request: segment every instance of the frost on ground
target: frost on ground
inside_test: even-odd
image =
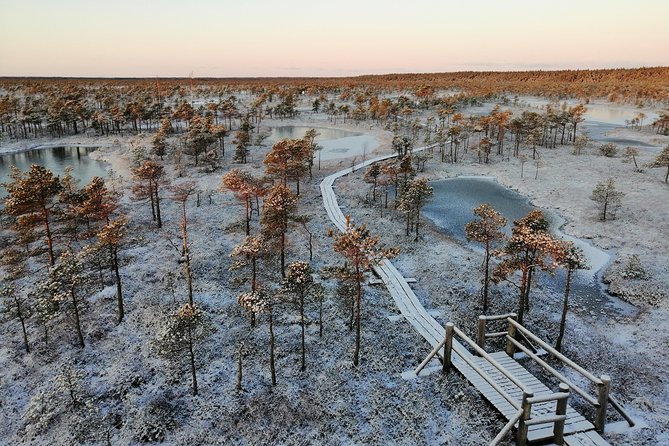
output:
[[[189,166],[188,176],[204,191],[201,207],[189,200],[188,211],[196,302],[207,311],[217,331],[198,351],[200,395],[191,397],[186,363],[168,363],[156,355],[153,344],[167,316],[187,300],[179,254],[173,246],[179,243],[179,204],[163,199],[164,230],[154,230],[148,205],[124,198],[123,209],[130,217],[134,242],[122,252],[122,276],[127,297],[126,320],[115,326],[114,288],[110,285],[92,296],[82,318],[88,345],[78,352],[70,329],[53,330],[48,348],[40,341],[39,326],[31,326],[34,352],[24,354],[16,321],[3,321],[0,336],[0,443],[11,444],[306,444],[433,444],[486,445],[505,423],[471,386],[455,372],[404,380],[401,375],[419,364],[430,348],[406,322],[387,319],[398,312],[383,287],[364,287],[361,365],[356,370],[351,364],[354,334],[348,327],[348,305],[336,296],[334,281],[323,280],[328,291],[324,306],[324,334],[319,336],[317,304],[307,305],[307,371],[300,372],[300,316],[295,306],[281,302],[276,306],[277,387],[270,386],[267,321],[261,317],[245,345],[242,391],[236,391],[238,343],[250,332],[249,317],[238,307],[237,296],[249,286],[231,279],[229,253],[244,237],[243,208],[230,193],[216,192],[223,172],[234,167],[227,154],[222,170],[208,174]],[[669,282],[667,189],[657,171],[635,172],[619,158],[602,158],[592,146],[582,156],[570,156],[567,146],[541,152],[544,164],[537,177],[520,178],[520,166],[514,158],[481,165],[467,158],[461,164],[441,164],[436,156],[421,175],[434,179],[463,174],[488,175],[530,197],[535,205],[557,210],[567,221],[565,233],[588,239],[601,248],[614,248],[617,260],[604,276],[612,291],[638,306],[638,315],[609,317],[571,312],[564,344],[566,354],[596,374],[611,374],[614,393],[626,408],[650,427],[608,436],[612,444],[660,444],[669,442],[668,326],[669,306],[666,290]],[[353,173],[335,184],[340,206],[359,223],[365,223],[388,244],[402,249],[396,264],[405,276],[419,279],[413,288],[427,309],[439,311],[439,322],[453,321],[473,336],[480,307],[480,251],[461,245],[427,224],[419,241],[404,236],[403,216],[370,205],[362,171]],[[298,209],[310,217],[309,229],[314,235],[314,269],[339,264],[326,233],[330,225],[320,200],[318,184],[323,176],[351,165],[351,159],[329,161],[303,186]],[[544,339],[555,340],[561,297],[535,289],[527,324]],[[590,194],[596,182],[614,175],[618,188],[627,194],[616,221],[598,222]],[[124,178],[120,187],[129,188],[126,142],[106,139],[83,142],[110,143],[95,156],[108,160]],[[501,313],[515,309],[515,288],[498,285],[491,290],[491,313]],[[309,259],[306,234],[297,226],[289,235],[289,261]],[[638,255],[648,277],[625,277],[622,273],[632,255]],[[390,152],[390,132],[363,129],[381,142],[378,152]],[[260,174],[265,149],[253,151],[248,169]],[[277,282],[277,259],[271,261],[261,281]],[[654,148],[639,156],[649,162]],[[590,410],[576,399],[577,409]]]

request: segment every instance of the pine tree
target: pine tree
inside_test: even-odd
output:
[[[0,284],[0,298],[3,303],[3,309],[10,319],[18,319],[21,325],[24,347],[27,353],[30,353],[30,348],[26,326],[26,322],[32,315],[34,310],[31,303],[17,287],[17,282],[27,274],[27,257],[24,251],[10,247],[5,250],[0,258],[0,262],[4,268],[4,277]]]
[[[193,395],[198,395],[197,366],[196,355],[199,347],[215,330],[213,325],[209,320],[205,312],[197,306],[187,302],[170,315],[154,343],[155,348],[158,355],[171,361],[178,363],[186,359],[190,370]]]
[[[512,235],[503,249],[494,254],[502,259],[493,272],[493,282],[505,280],[516,271],[521,271],[521,281],[519,285],[518,323],[522,323],[525,310],[529,308],[529,295],[532,283],[533,273],[537,267],[548,272],[556,267],[555,260],[561,249],[559,242],[548,233],[549,225],[542,211],[535,209],[520,220],[513,222]]]
[[[366,170],[364,177],[364,182],[372,184],[373,200],[376,201],[376,190],[378,179],[381,174],[381,167],[378,163],[374,163]]]
[[[58,215],[59,209],[58,195],[63,189],[60,179],[50,171],[38,165],[31,165],[30,170],[24,174],[17,168],[13,166],[10,174],[11,182],[3,184],[8,195],[5,199],[5,213],[17,217],[15,226],[16,232],[29,233],[41,226],[43,230],[43,237],[46,243],[50,267],[55,264],[55,257],[53,243],[53,232],[52,227],[54,215]]]
[[[305,327],[305,299],[311,295],[317,294],[317,289],[320,287],[315,282],[312,275],[313,271],[311,267],[307,262],[297,261],[288,265],[286,275],[282,285],[283,291],[289,296],[296,296],[298,300],[301,326],[301,369],[303,372],[306,368]]]
[[[500,241],[504,239],[504,233],[500,230],[506,225],[507,220],[490,205],[485,203],[474,208],[473,212],[478,219],[473,220],[465,225],[465,234],[467,239],[483,243],[485,248],[484,260],[483,264],[484,274],[482,294],[483,302],[483,312],[486,313],[488,308],[488,290],[490,278],[489,275],[489,265],[492,254],[493,243]]]
[[[273,307],[272,296],[260,287],[254,291],[243,293],[239,296],[238,301],[239,305],[253,314],[262,314],[266,313],[268,317],[269,343],[269,364],[272,386],[276,385],[275,349],[275,340],[273,320]],[[241,373],[242,375],[241,360],[242,348],[240,348],[239,366],[238,375],[238,388],[241,388]]]
[[[244,203],[245,209],[246,236],[250,235],[250,224],[252,212],[252,200],[253,196],[262,195],[263,190],[259,190],[259,180],[247,172],[239,169],[232,169],[223,176],[219,190],[229,190],[235,194],[235,198]]]
[[[561,316],[559,333],[555,346],[556,351],[561,351],[566,322],[566,318],[569,306],[569,298],[573,273],[579,269],[589,269],[583,251],[577,247],[570,241],[564,241],[556,259],[559,265],[565,268],[566,272],[566,278],[562,312]]]
[[[365,272],[385,258],[393,258],[398,254],[399,250],[395,248],[387,248],[379,245],[380,237],[371,234],[365,225],[356,227],[349,216],[346,216],[346,229],[343,233],[335,234],[331,231],[329,235],[334,238],[334,250],[343,256],[350,265],[350,269],[342,271],[341,275],[343,279],[350,278],[355,282],[356,290],[354,302],[355,308],[354,316],[356,331],[355,346],[353,356],[353,365],[357,367],[359,363],[361,336],[361,312],[362,288]]]
[[[162,223],[160,205],[160,187],[164,181],[164,167],[160,164],[154,161],[147,160],[142,162],[133,172],[135,182],[133,185],[133,191],[136,198],[141,199],[149,198],[151,205],[153,220],[157,222],[158,229],[162,227]]]
[[[51,302],[44,302],[49,306],[53,305],[60,311],[70,311],[74,322],[74,326],[79,345],[83,349],[85,346],[81,320],[81,307],[84,300],[84,296],[81,292],[81,287],[87,283],[82,260],[88,254],[85,250],[77,254],[68,249],[60,256],[59,260],[54,266],[49,269],[48,276],[45,282],[39,285],[39,293],[43,298]]]
[[[406,214],[407,219],[406,224],[406,235],[409,236],[411,229],[415,226],[415,240],[419,239],[419,231],[420,211],[433,194],[433,189],[428,184],[426,179],[422,178],[410,182],[404,187],[399,199],[398,209]]]
[[[278,248],[280,256],[280,269],[283,277],[285,277],[285,263],[286,237],[290,222],[295,220],[297,209],[297,196],[286,187],[281,184],[276,184],[269,192],[263,204],[263,214],[261,218],[262,232],[265,239],[274,243]]]
[[[116,219],[107,221],[107,224],[100,229],[97,234],[99,244],[101,248],[108,251],[111,268],[114,274],[114,279],[116,286],[117,310],[118,308],[117,323],[121,323],[125,314],[121,278],[119,268],[119,262],[118,251],[122,243],[125,236],[125,232],[128,221],[128,217],[122,216]]]
[[[173,194],[172,199],[180,203],[181,207],[181,235],[182,241],[181,254],[183,261],[184,269],[184,273],[187,282],[188,296],[189,305],[194,305],[193,298],[193,286],[191,262],[190,245],[188,238],[188,231],[186,207],[186,203],[189,197],[196,193],[197,188],[194,182],[189,181],[170,187]]]
[[[591,200],[595,201],[599,206],[599,217],[601,221],[606,221],[607,217],[614,219],[617,211],[620,207],[625,193],[615,190],[615,183],[612,177],[606,180],[606,181],[598,183],[592,193]]]

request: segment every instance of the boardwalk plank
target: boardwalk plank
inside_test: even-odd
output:
[[[383,259],[381,263],[374,267],[374,271],[385,286],[400,312],[411,326],[433,347],[439,344],[444,338],[444,328],[427,311],[402,275],[388,259]],[[501,413],[509,420],[518,410],[510,403],[458,355],[462,355],[472,362],[485,375],[508,394],[519,405],[522,398],[522,390],[485,359],[472,355],[458,340],[453,341],[452,365]],[[321,194],[328,217],[339,231],[345,231],[345,217],[339,206],[333,189],[336,179],[376,162],[394,157],[393,153],[368,160],[353,167],[335,173],[325,178],[320,185]],[[593,425],[568,405],[565,427],[565,439],[568,446],[604,446],[609,444],[593,431]],[[515,360],[502,352],[496,352],[490,355],[500,366],[522,383],[524,387],[536,395],[549,394],[553,392]],[[528,430],[529,441],[538,441],[552,438],[553,424],[531,426]],[[532,411],[532,416],[555,412],[555,402],[535,404]]]

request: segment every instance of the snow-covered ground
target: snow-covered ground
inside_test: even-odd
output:
[[[324,336],[318,337],[317,304],[308,304],[307,372],[299,372],[299,317],[296,307],[287,303],[277,304],[277,387],[269,384],[267,322],[263,319],[250,337],[244,363],[244,391],[235,391],[237,343],[249,332],[249,322],[237,304],[237,295],[249,285],[237,289],[231,281],[229,252],[244,238],[242,206],[227,192],[216,192],[223,172],[238,165],[231,163],[230,144],[221,170],[208,174],[190,165],[188,174],[204,192],[200,208],[189,202],[189,236],[192,243],[195,301],[206,309],[218,329],[199,354],[200,397],[190,396],[188,372],[170,367],[150,347],[166,315],[187,299],[182,279],[172,287],[169,278],[181,272],[180,256],[170,242],[179,238],[179,207],[171,200],[163,199],[164,229],[154,229],[148,204],[124,198],[123,209],[130,217],[134,242],[121,253],[128,314],[122,325],[114,326],[114,290],[110,285],[90,298],[83,321],[88,347],[79,352],[69,329],[55,329],[47,348],[38,325],[30,322],[34,353],[24,354],[17,321],[2,322],[0,334],[0,444],[136,444],[149,438],[163,444],[407,444],[487,445],[505,423],[458,374],[435,374],[407,382],[400,374],[415,367],[430,349],[406,322],[387,319],[398,312],[382,288],[366,287],[363,308],[362,362],[358,369],[351,366],[354,335],[348,328],[348,307],[335,295],[333,281],[325,281],[330,292],[324,304]],[[569,154],[570,147],[539,150],[543,163],[536,181],[533,175],[520,178],[520,165],[513,159],[481,166],[469,158],[457,165],[429,161],[424,175],[433,180],[459,175],[487,175],[529,197],[537,206],[558,211],[567,221],[563,231],[605,249],[614,248],[618,258],[606,275],[612,290],[639,307],[638,316],[603,319],[598,316],[569,314],[565,344],[565,353],[596,374],[611,374],[614,394],[648,427],[606,437],[613,444],[669,444],[669,390],[667,348],[669,341],[669,260],[668,191],[659,168],[639,173],[619,158],[602,158],[592,146],[581,157]],[[385,243],[402,247],[397,266],[406,276],[419,278],[414,290],[427,308],[439,311],[441,322],[452,321],[473,335],[479,311],[479,254],[426,224],[420,241],[405,237],[402,216],[370,207],[361,171],[339,180],[336,191],[344,211],[382,236]],[[330,226],[319,196],[318,184],[322,176],[351,165],[351,158],[326,160],[302,188],[299,210],[310,217],[309,230],[315,234],[314,268],[340,263],[325,232]],[[57,141],[104,146],[94,155],[109,162],[124,179],[120,187],[130,188],[126,138],[79,137]],[[527,324],[544,338],[555,339],[561,299],[537,289]],[[599,222],[590,194],[596,183],[610,176],[626,195],[616,221]],[[87,405],[73,407],[54,381],[66,362],[83,371],[80,392]],[[337,125],[364,134],[379,144],[365,155],[389,153],[392,134],[375,126]],[[616,273],[633,253],[639,255],[651,278],[644,281],[625,281]],[[288,261],[308,259],[306,233],[297,226],[290,234]],[[512,311],[516,302],[514,289],[494,287],[491,301],[494,312]],[[262,125],[332,125],[319,113],[298,120],[268,121]],[[629,129],[617,129],[617,135],[665,145],[669,138]],[[254,148],[247,169],[260,174],[265,149]],[[277,262],[270,262],[261,280],[268,285],[277,281]],[[37,144],[34,140],[1,147],[0,152],[17,150]],[[641,148],[640,163],[649,162],[659,148]]]

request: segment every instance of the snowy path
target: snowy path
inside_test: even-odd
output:
[[[522,387],[533,393],[535,397],[552,394],[552,391],[511,358],[507,357],[502,351],[500,356],[493,353],[495,366],[483,358],[471,354],[457,339],[453,339],[452,365],[464,376],[509,420],[514,416],[522,398],[522,391],[520,387],[494,368],[506,370],[522,383]],[[440,344],[444,338],[445,330],[427,311],[402,275],[387,258],[373,268],[384,283],[402,315],[423,338],[428,341],[433,348]],[[338,204],[333,185],[337,179],[377,162],[393,158],[398,155],[389,154],[367,160],[354,166],[337,172],[326,177],[320,184],[320,188],[325,208],[330,219],[341,232],[345,231],[345,217]],[[604,445],[608,444],[597,434],[593,432],[594,426],[569,406],[567,410],[567,420],[565,424],[565,435],[588,431],[589,435],[597,438],[598,443],[582,443]],[[551,439],[552,435],[552,424],[535,424],[528,429],[528,440],[533,441]],[[534,404],[532,411],[533,417],[555,412],[555,402]],[[481,376],[491,377],[517,404],[511,404]],[[425,150],[429,147],[424,147],[413,151]]]

